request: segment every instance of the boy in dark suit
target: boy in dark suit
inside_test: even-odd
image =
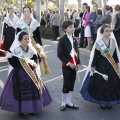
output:
[[[79,51],[77,41],[72,35],[74,32],[74,25],[72,21],[71,20],[67,20],[63,22],[62,26],[63,30],[65,33],[65,35],[61,38],[60,39],[58,44],[57,53],[58,58],[62,61],[63,80],[63,86],[62,93],[63,91],[62,98],[62,104],[60,108],[61,111],[63,111],[67,109],[65,108],[78,109],[80,108],[78,107],[71,102],[72,94],[74,87],[74,85],[76,77],[76,73],[79,68],[80,61],[79,56]]]

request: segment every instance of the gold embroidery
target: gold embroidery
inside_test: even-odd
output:
[[[120,72],[113,58],[110,54],[111,53],[107,53],[106,55],[105,53],[106,57],[112,65],[118,76],[120,77]]]
[[[41,87],[42,83],[40,82],[39,82],[36,76],[33,71],[32,71],[30,67],[25,60],[20,60],[20,62],[23,67],[28,74],[35,84],[37,87],[39,91],[40,89],[41,94],[42,92],[42,85]]]

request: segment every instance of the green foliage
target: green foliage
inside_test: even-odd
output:
[[[91,0],[91,4],[95,3],[95,0]]]
[[[14,7],[18,5],[18,0],[2,0],[4,1],[0,3],[0,11],[7,11],[5,10],[9,7]],[[33,10],[34,8],[34,4],[33,0],[23,0],[23,6],[28,6],[32,8]],[[20,6],[18,6],[17,8],[18,10]]]
[[[53,36],[52,29],[53,28],[48,27],[40,26],[40,29],[41,37],[47,39],[52,39],[52,34]]]
[[[28,6],[32,8],[33,10],[34,6],[34,2],[31,0],[24,0],[23,5],[24,6]]]

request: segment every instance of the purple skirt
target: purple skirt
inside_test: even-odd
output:
[[[0,98],[0,105],[1,109],[12,112],[21,113],[34,113],[42,111],[45,106],[49,105],[52,101],[51,97],[47,89],[44,84],[42,95],[41,96],[39,92],[35,94],[35,92],[31,92],[27,90],[28,86],[27,88],[26,86],[26,91],[22,92],[24,91],[21,89],[24,87],[22,87],[17,91],[21,90],[20,94],[22,94],[22,95],[21,97],[17,97],[17,92],[16,92],[18,87],[15,88],[14,86],[16,85],[16,86],[18,85],[13,78],[15,77],[13,77],[15,73],[15,69],[13,69],[9,75],[8,77],[5,85]],[[23,78],[27,78],[27,77],[29,78],[22,81],[24,84],[26,80],[27,81],[29,82],[27,83],[31,83],[30,78],[31,77],[24,75],[26,76],[22,75],[23,76],[25,77]],[[20,70],[22,74],[24,73],[25,75],[25,71],[24,70]],[[35,86],[31,87],[33,89],[34,87]],[[20,73],[19,71],[18,73]],[[35,91],[34,89],[33,91]],[[21,78],[22,80],[22,77]],[[23,94],[22,93],[25,93]],[[28,99],[25,99],[26,98]],[[36,99],[33,99],[34,98]]]

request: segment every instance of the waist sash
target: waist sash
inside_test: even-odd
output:
[[[119,77],[120,77],[120,72],[113,58],[110,54],[109,50],[105,44],[105,43],[101,40],[97,42],[100,48],[105,56],[112,66]]]
[[[39,89],[42,94],[42,87],[40,82],[36,75],[31,69],[27,62],[24,60],[19,59],[20,62],[22,66],[32,80],[38,89],[38,91]]]

